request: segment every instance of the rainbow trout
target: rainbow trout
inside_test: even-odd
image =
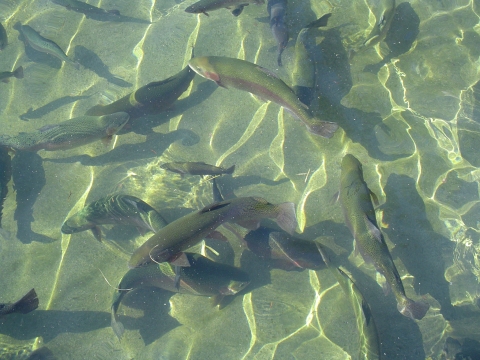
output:
[[[80,232],[90,229],[97,240],[101,241],[102,235],[99,225],[106,224],[127,224],[135,226],[142,235],[147,231],[151,231],[155,233],[162,228],[167,225],[166,221],[157,211],[144,201],[134,196],[117,194],[119,195],[109,195],[91,203],[65,221],[61,229],[62,233],[69,234]]]
[[[300,120],[307,128],[311,133],[328,138],[332,137],[338,127],[337,123],[323,121],[313,116],[309,111],[307,106],[301,102],[290,87],[269,70],[257,65],[243,60],[225,57],[211,56],[209,57],[200,57],[190,60],[189,65],[195,72],[207,79],[214,81],[218,85],[226,88],[231,87],[247,91],[264,99],[272,101],[282,106]]]
[[[0,316],[1,316],[13,313],[19,313],[26,314],[38,308],[39,302],[37,295],[34,289],[31,289],[28,293],[21,298],[21,299],[14,303],[8,303],[0,304]]]
[[[7,83],[9,82],[9,78],[14,77],[18,79],[22,79],[24,76],[23,69],[22,65],[12,72],[8,71],[2,72],[0,72],[0,81]]]
[[[117,10],[105,10],[83,2],[76,0],[50,0],[55,4],[63,6],[69,10],[84,14],[88,18],[92,16],[99,15],[108,15],[119,16],[120,12]]]
[[[43,52],[56,57],[62,61],[68,62],[75,66],[76,70],[80,68],[80,64],[69,58],[61,48],[54,42],[41,36],[40,34],[28,25],[21,25],[20,30],[23,36],[29,45],[34,49],[38,51]]]
[[[415,302],[407,297],[399,274],[396,268],[383,236],[376,221],[375,211],[372,203],[371,196],[374,196],[363,179],[362,164],[352,155],[348,154],[343,158],[341,166],[340,198],[346,223],[355,239],[356,247],[366,262],[373,263],[377,271],[384,276],[396,299],[398,311],[403,315],[418,320],[422,319],[425,315],[429,308],[429,304],[422,302]]]
[[[120,339],[124,331],[123,325],[117,321],[116,313],[123,298],[129,291],[142,287],[151,286],[163,289],[169,291],[201,296],[213,296],[215,305],[220,304],[223,296],[234,295],[245,288],[250,282],[250,278],[248,274],[238,268],[224,264],[214,262],[199,254],[189,253],[185,253],[191,267],[185,267],[181,268],[179,288],[176,288],[175,281],[177,275],[173,266],[166,262],[158,264],[151,263],[143,267],[131,269],[125,274],[119,284],[113,296],[111,308],[111,326],[118,338]]]
[[[385,3],[384,9],[379,19],[363,44],[363,46],[372,46],[380,42],[385,38],[388,31],[392,22],[395,12],[395,0],[384,0],[383,3]]]
[[[37,151],[43,149],[48,151],[65,150],[74,148],[80,146],[102,139],[108,141],[126,124],[129,118],[128,114],[123,112],[102,116],[83,116],[71,119],[57,124],[47,125],[34,132],[26,133],[21,133],[13,137],[6,135],[0,136],[0,146],[4,146],[16,150]]]
[[[183,175],[187,174],[194,175],[209,175],[216,176],[214,175],[232,174],[235,169],[235,165],[232,166],[226,169],[221,167],[219,167],[201,162],[172,162],[170,163],[165,163],[160,166],[163,169],[168,170]]]
[[[11,178],[12,174],[11,158],[9,154],[8,155],[8,150],[4,148],[0,148],[0,232],[2,232],[1,225],[3,208],[3,204],[7,195],[8,191],[8,187],[7,185]]]
[[[0,22],[0,51],[4,49],[8,44],[8,39],[6,30]]]
[[[177,74],[161,81],[156,82],[152,82],[140,88],[128,95],[108,105],[97,105],[89,109],[85,115],[106,115],[121,111],[129,114],[132,119],[150,114],[154,114],[168,109],[188,88],[196,73],[187,66]]]
[[[191,13],[202,13],[209,17],[207,11],[211,11],[219,9],[224,8],[228,9],[233,8],[232,13],[235,16],[239,16],[242,12],[245,6],[249,5],[249,3],[253,3],[259,5],[266,3],[264,0],[200,0],[186,8],[184,12]]]
[[[202,209],[194,212],[176,220],[163,228],[150,238],[133,253],[129,262],[129,267],[133,268],[141,266],[153,261],[158,262],[168,261],[180,266],[189,266],[183,257],[182,262],[176,260],[182,257],[182,252],[206,237],[222,224],[226,222],[234,222],[242,226],[250,228],[258,228],[260,220],[264,218],[274,218],[279,226],[289,233],[293,233],[297,225],[295,214],[295,208],[293,203],[284,203],[276,205],[270,203],[264,199],[256,197],[241,197],[209,205]]]

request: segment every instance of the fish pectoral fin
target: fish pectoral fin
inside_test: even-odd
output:
[[[205,11],[203,11],[201,12],[207,16],[209,16],[209,14]]]
[[[175,266],[183,267],[187,267],[191,266],[190,262],[189,262],[188,258],[185,253],[182,252],[173,257],[169,260],[169,263]]]
[[[381,285],[385,296],[386,296],[391,292],[391,288],[385,277],[381,274],[377,272],[376,277],[377,282]]]
[[[95,226],[91,228],[91,230],[95,238],[100,242],[102,242],[102,234],[101,230],[99,226]]]
[[[215,230],[211,232],[205,237],[208,239],[213,239],[217,240],[224,241],[228,242],[228,240],[223,234],[218,231],[215,231]]]
[[[177,291],[179,291],[180,285],[181,267],[181,266],[176,265],[175,268],[175,273],[174,286]]]
[[[109,146],[111,142],[113,137],[112,135],[107,135],[109,136],[104,137],[101,139],[102,143],[106,146]]]
[[[377,196],[374,192],[369,189],[370,196],[375,206],[378,206],[379,205],[379,201]]]
[[[330,202],[331,206],[332,205],[336,204],[339,200],[340,195],[340,191],[337,191],[332,197],[331,201]]]
[[[369,230],[369,231],[372,235],[378,242],[383,244],[383,240],[382,235],[380,231],[376,225],[365,215],[365,222]]]
[[[218,306],[220,307],[218,308],[222,308],[222,302],[225,296],[226,295],[218,294],[212,297],[211,298],[211,302],[213,307]]]

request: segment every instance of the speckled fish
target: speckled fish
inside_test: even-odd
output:
[[[146,266],[129,270],[124,276],[118,285],[116,290],[113,296],[111,310],[111,326],[118,338],[120,339],[124,331],[123,325],[117,321],[116,313],[123,298],[129,291],[142,287],[151,286],[160,288],[169,291],[201,296],[213,296],[215,305],[220,303],[224,296],[234,295],[245,288],[250,282],[250,278],[248,274],[238,268],[224,264],[214,262],[199,254],[189,253],[185,254],[191,266],[181,268],[180,273],[180,282],[178,288],[175,285],[175,279],[177,275],[173,266],[168,263],[151,263]]]
[[[23,69],[22,65],[12,72],[8,71],[2,72],[0,72],[0,81],[7,83],[9,82],[9,78],[14,77],[18,79],[22,79],[24,76]]]
[[[315,83],[316,73],[315,62],[312,56],[313,49],[316,45],[315,41],[311,33],[313,29],[326,26],[331,15],[331,12],[314,21],[309,24],[299,32],[295,45],[295,53],[294,66],[292,74],[292,78],[293,90],[301,102],[309,106],[312,100],[315,88]]]
[[[80,65],[79,63],[74,61],[68,57],[60,47],[54,42],[41,36],[40,34],[28,25],[21,25],[20,30],[25,39],[29,45],[33,48],[38,51],[43,52],[56,57],[62,61],[68,62],[75,66],[75,68],[79,69]]]
[[[163,169],[167,170],[183,175],[187,174],[194,175],[209,175],[216,176],[214,175],[232,174],[235,169],[235,165],[233,165],[227,169],[204,163],[205,162],[172,162],[168,163],[165,163],[160,166]]]
[[[279,226],[289,233],[293,233],[297,225],[295,214],[295,207],[293,203],[284,203],[276,205],[270,203],[264,199],[256,197],[241,197],[209,205],[204,208],[176,220],[163,228],[150,238],[133,253],[129,262],[129,267],[133,268],[141,266],[153,261],[158,262],[168,261],[180,266],[188,266],[184,259],[177,261],[181,256],[183,251],[194,245],[214,231],[217,227],[226,222],[234,222],[242,226],[250,228],[258,228],[260,220],[264,218],[274,218]]]
[[[65,7],[69,10],[84,14],[87,18],[91,16],[98,15],[110,15],[119,16],[120,12],[114,9],[112,10],[105,10],[83,2],[76,0],[50,0],[54,3]]]
[[[374,27],[363,44],[365,46],[372,46],[380,42],[385,38],[393,19],[395,11],[395,0],[383,0],[384,5],[384,9],[381,15],[379,20]]]
[[[231,87],[247,91],[264,99],[272,101],[282,106],[290,112],[304,124],[311,133],[328,138],[332,137],[338,127],[337,123],[323,121],[313,116],[309,111],[307,106],[301,102],[290,87],[269,70],[257,65],[243,60],[225,57],[210,56],[208,57],[199,57],[190,60],[189,65],[195,72],[207,79],[214,81],[218,85],[226,88]]]
[[[13,313],[19,313],[26,314],[36,309],[39,305],[39,301],[36,293],[34,289],[31,289],[28,293],[15,303],[6,303],[0,304],[0,316],[1,316]]]
[[[267,9],[270,19],[270,24],[271,30],[276,41],[278,45],[277,55],[277,62],[278,66],[282,66],[281,56],[283,52],[287,45],[289,39],[288,28],[286,22],[287,0],[269,0],[267,4]]]
[[[8,40],[7,33],[5,29],[1,23],[0,24],[0,51],[4,49],[8,44]]]
[[[26,133],[21,133],[16,136],[11,137],[7,135],[0,136],[0,146],[4,146],[16,150],[37,151],[43,149],[48,151],[65,150],[70,149],[90,143],[101,139],[108,142],[127,122],[129,118],[128,114],[123,112],[102,116],[83,116],[71,119],[57,124],[47,125],[34,132]]]
[[[147,231],[151,231],[155,233],[162,228],[167,225],[166,221],[157,211],[144,201],[136,197],[128,195],[116,194],[118,195],[109,195],[91,203],[65,221],[61,229],[62,233],[69,234],[80,232],[90,229],[97,240],[101,241],[101,231],[99,225],[106,224],[127,224],[135,226],[142,235]]]
[[[196,73],[187,66],[177,74],[164,80],[150,83],[140,88],[128,95],[108,105],[97,105],[89,109],[85,115],[103,115],[110,114],[121,111],[129,114],[132,119],[150,114],[154,114],[168,109],[188,88]]]
[[[325,264],[337,280],[340,286],[352,304],[356,319],[358,332],[360,339],[359,359],[374,360],[380,360],[380,342],[376,325],[369,305],[366,301],[363,295],[349,275],[344,270],[332,266],[322,245],[316,243],[319,252]]]
[[[8,182],[10,181],[12,174],[11,158],[9,154],[8,155],[8,150],[4,148],[0,148],[0,233],[2,232],[1,225],[3,208],[3,204],[7,195],[8,191]]]
[[[377,271],[384,276],[396,299],[398,311],[404,316],[419,320],[424,317],[429,308],[429,304],[422,302],[415,302],[407,297],[400,277],[392,258],[383,236],[376,221],[375,211],[371,199],[372,193],[363,179],[362,165],[352,154],[346,154],[341,163],[340,198],[346,223],[355,239],[356,249],[367,263],[373,263]]]
[[[201,0],[187,7],[185,11],[189,13],[202,13],[208,16],[210,15],[206,11],[211,11],[223,8],[229,9],[233,8],[232,13],[235,16],[239,16],[242,12],[244,7],[252,3],[259,5],[264,4],[264,0]]]

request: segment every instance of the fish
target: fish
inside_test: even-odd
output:
[[[3,213],[3,205],[7,195],[8,191],[8,187],[7,185],[10,180],[12,176],[12,171],[11,158],[9,154],[7,149],[3,148],[0,148],[0,232],[6,232],[2,228],[2,224],[1,224]]]
[[[270,27],[274,37],[278,45],[277,56],[277,62],[278,66],[282,66],[281,56],[283,52],[287,45],[289,38],[288,28],[286,22],[287,0],[269,0],[267,3],[267,9],[270,19]]]
[[[65,7],[69,10],[84,14],[88,18],[97,15],[107,15],[120,16],[120,12],[116,9],[110,10],[105,10],[83,2],[76,0],[50,0],[54,3]]]
[[[184,12],[191,13],[202,13],[208,16],[210,15],[206,12],[224,8],[230,9],[233,8],[232,13],[235,16],[239,16],[242,12],[245,6],[249,5],[249,3],[253,3],[259,5],[266,3],[264,0],[200,0],[186,8]]]
[[[195,72],[187,66],[178,73],[164,80],[150,83],[114,102],[105,106],[97,105],[89,109],[85,114],[97,116],[111,114],[119,111],[128,113],[132,119],[151,114],[155,114],[166,110],[171,107],[174,102],[187,90],[195,75]]]
[[[357,324],[358,333],[360,337],[359,355],[358,359],[379,360],[381,351],[381,345],[375,321],[373,317],[371,309],[365,298],[351,277],[347,274],[345,270],[331,265],[323,245],[316,243],[318,251],[327,267],[339,283],[343,291],[351,302],[354,312]]]
[[[98,241],[101,241],[102,237],[101,231],[99,225],[106,224],[127,224],[135,226],[142,235],[147,231],[151,231],[155,233],[167,225],[166,220],[151,206],[142,200],[134,196],[119,194],[114,194],[99,199],[89,204],[66,220],[62,226],[61,231],[65,234],[71,234],[76,233],[90,229]]]
[[[178,219],[163,228],[135,250],[130,259],[128,264],[130,268],[136,268],[152,262],[170,262],[179,266],[189,266],[182,255],[183,251],[194,245],[214,231],[217,227],[226,222],[234,222],[244,227],[254,229],[259,227],[260,220],[264,218],[274,218],[279,226],[288,233],[293,233],[297,225],[294,204],[288,202],[274,205],[262,198],[254,197],[241,197],[208,205],[202,209],[189,214]]]
[[[12,72],[8,71],[2,72],[0,72],[0,81],[7,83],[9,82],[9,78],[14,77],[18,79],[22,79],[24,76],[23,67],[21,66]]]
[[[199,254],[189,253],[185,253],[191,267],[185,267],[181,268],[180,277],[181,278],[178,289],[175,285],[176,272],[174,267],[168,263],[151,263],[146,266],[137,268],[131,269],[124,275],[117,287],[112,298],[111,313],[111,324],[112,328],[119,339],[122,337],[124,330],[123,326],[117,319],[117,311],[124,296],[130,291],[142,287],[151,286],[163,289],[169,291],[201,296],[213,297],[214,305],[220,304],[224,296],[228,296],[235,295],[246,287],[250,282],[249,274],[238,268],[224,264],[215,262]]]
[[[406,296],[402,281],[383,236],[376,221],[375,211],[372,203],[372,199],[377,202],[376,197],[368,187],[364,180],[362,166],[358,159],[348,153],[342,160],[339,198],[341,203],[346,224],[350,230],[355,240],[356,249],[367,263],[373,263],[377,271],[385,277],[386,282],[396,298],[398,311],[403,315],[410,318],[419,320],[424,317],[429,308],[429,304],[424,302],[417,302],[410,299]]]
[[[380,42],[385,38],[388,31],[392,22],[395,12],[395,0],[385,0],[382,2],[386,3],[385,8],[380,17],[380,18],[372,30],[367,37],[363,44],[366,48],[368,46],[372,46]]]
[[[193,58],[189,61],[189,65],[196,73],[205,78],[216,82],[219,86],[227,88],[231,87],[247,91],[264,99],[272,101],[283,107],[290,112],[304,124],[309,132],[330,139],[338,128],[338,124],[321,120],[311,114],[307,106],[300,101],[291,88],[271,71],[258,65],[243,60],[227,57],[209,56]]]
[[[110,141],[113,136],[126,124],[129,119],[128,113],[123,112],[120,112],[109,115],[101,116],[85,116],[77,117],[57,124],[47,125],[34,132],[26,133],[20,133],[16,136],[0,135],[0,145],[14,150],[37,151],[43,149],[48,151],[65,150],[88,144],[101,139],[106,142]]]
[[[294,66],[292,74],[292,89],[302,103],[309,106],[313,98],[315,87],[316,68],[314,59],[312,57],[313,50],[316,45],[312,36],[311,35],[311,30],[320,27],[324,27],[328,25],[328,20],[332,14],[330,13],[324,15],[320,18],[310,23],[299,32],[295,45],[295,53]]]
[[[235,169],[235,165],[233,165],[227,169],[204,163],[205,162],[171,162],[160,165],[161,168],[167,170],[183,175],[187,174],[194,175],[211,175],[213,176],[218,175],[229,174],[233,174]]]
[[[4,49],[8,44],[8,39],[6,30],[2,24],[0,22],[0,51]]]
[[[30,291],[19,300],[14,303],[0,303],[0,316],[2,316],[13,313],[19,313],[26,314],[38,308],[39,302],[37,295],[33,287]]]
[[[42,36],[36,31],[31,27],[27,25],[21,25],[20,30],[27,43],[34,49],[38,51],[43,52],[58,58],[62,61],[68,62],[75,66],[76,70],[80,68],[80,64],[77,62],[69,58],[64,52],[56,43],[51,40],[47,39]]]

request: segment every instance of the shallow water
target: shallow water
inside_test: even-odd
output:
[[[302,124],[281,108],[234,89],[224,89],[198,76],[174,107],[165,112],[138,120],[134,130],[116,137],[108,147],[99,142],[66,151],[16,154],[1,224],[10,236],[0,236],[0,302],[14,301],[34,286],[40,299],[40,309],[26,315],[13,314],[0,319],[0,359],[19,358],[25,349],[46,346],[60,359],[358,359],[359,337],[352,306],[329,270],[292,272],[269,268],[262,260],[251,254],[230,230],[220,227],[231,243],[207,243],[221,254],[213,259],[240,266],[251,274],[252,284],[221,311],[211,307],[208,298],[143,289],[126,296],[118,312],[127,332],[119,342],[109,325],[112,289],[101,274],[115,286],[127,270],[128,254],[149,237],[127,226],[104,226],[105,242],[98,243],[89,231],[71,235],[60,234],[61,223],[88,203],[115,191],[140,197],[171,221],[212,202],[211,182],[194,176],[181,177],[158,167],[167,161],[202,161],[227,167],[236,164],[235,174],[217,179],[226,197],[261,196],[273,203],[288,201],[296,203],[299,238],[322,241],[335,250],[342,265],[350,272],[370,305],[378,329],[384,359],[441,359],[446,338],[480,340],[480,285],[480,205],[478,186],[480,162],[475,139],[480,139],[479,111],[480,5],[477,0],[437,0],[397,1],[397,10],[386,40],[348,57],[350,50],[359,48],[374,25],[384,2],[376,0],[289,1],[290,42],[283,54],[283,68],[276,65],[276,44],[266,21],[266,6],[248,5],[237,19],[224,9],[211,12],[209,17],[184,12],[193,1],[94,1],[89,3],[107,9],[118,9],[122,15],[152,23],[95,21],[48,1],[0,0],[0,19],[9,36],[9,44],[0,54],[1,72],[24,66],[25,77],[0,85],[1,134],[13,135],[82,115],[92,106],[109,103],[152,81],[162,80],[185,68],[194,45],[196,56],[214,55],[241,58],[269,68],[290,85],[294,59],[294,39],[304,24],[332,11],[328,27],[316,34],[316,49],[322,55],[317,70],[319,102],[312,105],[324,118],[339,123],[342,128],[329,140],[310,135]],[[399,314],[392,294],[384,296],[373,268],[354,254],[352,237],[344,222],[340,206],[331,201],[339,186],[340,163],[345,153],[353,153],[363,164],[365,180],[381,202],[377,216],[408,295],[417,300],[422,298],[432,306],[423,321],[414,321]],[[25,47],[14,27],[17,22],[30,25],[81,62],[81,69]],[[247,232],[234,224],[236,232]]]

